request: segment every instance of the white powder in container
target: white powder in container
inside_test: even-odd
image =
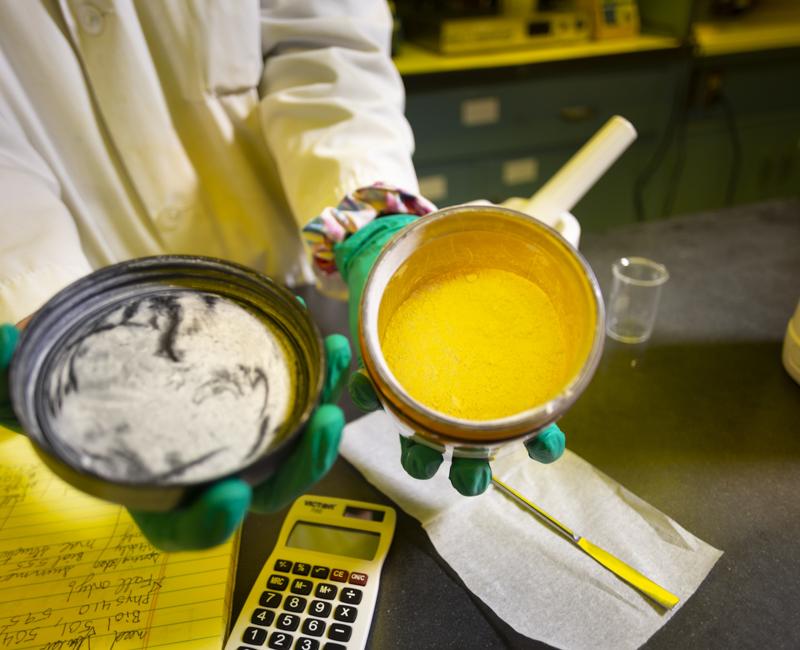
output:
[[[108,479],[147,484],[182,484],[213,479],[241,468],[274,444],[292,409],[296,358],[283,333],[231,300],[213,294],[183,290],[170,290],[127,301],[85,323],[55,359],[46,380],[47,413],[51,432],[83,468]]]

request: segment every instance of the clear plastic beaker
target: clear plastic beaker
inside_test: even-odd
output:
[[[616,340],[626,343],[640,343],[646,341],[651,335],[655,321],[660,298],[661,288],[670,276],[664,265],[642,257],[622,257],[612,264],[613,281],[608,308],[606,331],[609,336]]]

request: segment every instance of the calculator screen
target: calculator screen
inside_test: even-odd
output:
[[[303,521],[298,521],[291,530],[286,543],[286,547],[291,547],[369,560],[373,559],[379,544],[380,537],[378,533],[341,527],[317,524]]]

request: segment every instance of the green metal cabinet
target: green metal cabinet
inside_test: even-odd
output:
[[[538,64],[519,68],[407,78],[407,115],[416,137],[415,163],[424,188],[440,206],[480,199],[496,200],[533,194],[612,114],[628,117],[640,134],[636,142],[573,210],[585,230],[600,230],[641,219],[653,219],[779,197],[800,196],[800,50],[772,51],[710,59],[694,57],[690,47],[676,47],[674,51],[587,59],[562,65]]]
[[[771,199],[800,196],[800,50],[764,52],[697,60],[694,65],[691,95],[682,125],[677,130],[663,171],[673,179],[668,184],[672,194],[665,216]]]
[[[595,69],[574,73],[531,74],[527,79],[513,82],[484,83],[462,88],[409,93],[406,113],[413,127],[417,141],[416,161],[421,164],[433,161],[475,159],[497,152],[521,154],[583,142],[611,115],[619,113],[631,120],[642,134],[653,134],[663,130],[672,101],[676,70],[674,65],[651,67],[639,64],[618,65],[607,63]],[[494,114],[469,116],[470,106],[482,103],[495,103]]]
[[[511,196],[530,196],[612,115],[619,114],[632,121],[640,135],[636,143],[577,207],[576,212],[586,228],[599,229],[635,220],[632,189],[637,176],[646,165],[666,131],[674,105],[675,91],[689,73],[686,57],[661,58],[653,62],[648,57],[595,60],[576,66],[536,66],[520,72],[522,79],[484,79],[479,83],[450,87],[409,90],[406,111],[416,137],[415,162],[424,190],[432,191],[431,199],[442,205],[481,199],[500,201]]]

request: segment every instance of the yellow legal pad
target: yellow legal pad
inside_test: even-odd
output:
[[[27,439],[0,428],[0,647],[15,650],[43,649],[52,650],[120,650],[167,648],[171,650],[208,650],[221,648],[227,629],[238,539],[206,552],[164,554],[150,545],[123,508],[87,496],[58,479],[37,459]]]

